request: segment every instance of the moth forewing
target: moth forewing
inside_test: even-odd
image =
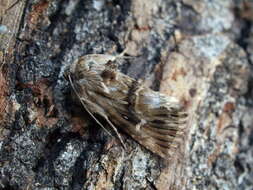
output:
[[[132,78],[118,71],[114,65],[118,56],[114,56],[101,54],[92,54],[81,57],[70,66],[69,73],[70,80],[73,90],[77,95],[82,105],[99,125],[104,128],[104,127],[94,116],[94,114],[98,114],[105,118],[108,123],[112,128],[123,145],[124,143],[121,136],[118,132],[117,128],[126,133],[139,143],[152,152],[166,159],[171,157],[181,143],[184,136],[184,131],[187,115],[177,99],[154,91],[149,88],[144,86],[139,82]]]

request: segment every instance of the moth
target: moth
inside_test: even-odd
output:
[[[124,147],[125,146],[122,138],[118,130],[123,131],[147,149],[165,159],[169,159],[177,149],[183,138],[187,114],[177,99],[152,90],[145,86],[141,82],[130,77],[122,73],[118,70],[116,61],[120,56],[107,55],[103,54],[89,54],[79,58],[67,68],[64,75],[70,83],[74,92],[85,109],[98,124],[106,130],[106,129],[94,115],[99,115],[105,119],[118,137]]]

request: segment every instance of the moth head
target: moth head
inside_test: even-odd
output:
[[[74,61],[75,62],[71,65],[70,66],[70,73],[74,73],[72,74],[79,72],[87,71],[89,70],[89,66],[88,66],[86,57],[84,56],[82,57],[81,57]]]
[[[74,61],[74,63],[70,65],[68,69],[66,69],[65,74],[66,76],[69,75],[74,77],[78,79],[79,78],[81,78],[83,73],[90,71],[96,72],[101,74],[105,69],[113,69],[115,70],[117,68],[117,64],[114,62],[118,59],[123,58],[125,57],[121,55],[116,56],[104,54],[90,54],[83,56]]]
[[[69,77],[77,79],[80,78],[83,72],[88,71],[90,70],[88,64],[86,64],[86,60],[84,55],[83,57],[81,57],[76,60],[69,66],[65,69],[64,74],[65,79],[68,80],[69,78]]]

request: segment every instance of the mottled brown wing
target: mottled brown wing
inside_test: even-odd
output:
[[[161,94],[153,91],[147,88],[143,88],[141,89],[137,89],[134,94],[131,95],[131,100],[130,98],[127,111],[120,109],[119,110],[120,106],[114,106],[115,110],[111,111],[110,110],[111,120],[123,129],[126,132],[133,138],[145,147],[153,152],[166,159],[170,158],[174,152],[178,147],[182,141],[184,135],[184,131],[187,115],[179,104],[172,99]]]
[[[95,92],[95,91],[90,92],[90,98],[93,97],[95,102],[103,108],[104,112],[107,113],[108,118],[119,128],[125,132],[142,145],[151,151],[168,160],[181,143],[184,136],[183,132],[185,127],[185,123],[187,118],[187,114],[183,110],[179,103],[175,98],[169,97],[143,86],[133,79],[121,73],[114,73],[114,71],[110,71],[114,77],[109,79],[106,77],[110,76],[108,70],[106,70],[107,74],[106,75],[102,74],[104,83],[107,88],[108,94]]]
[[[143,86],[138,82],[131,78],[112,68],[111,64],[107,64],[107,62],[101,61],[101,55],[97,56],[95,60],[85,56],[77,62],[77,64],[72,66],[72,75],[74,79],[74,85],[82,103],[89,111],[91,114],[96,113],[104,117],[116,132],[118,128],[125,132],[142,145],[151,151],[166,159],[169,159],[178,147],[182,140],[184,135],[183,133],[187,115],[183,110],[178,101],[174,98],[167,96]],[[121,141],[120,135],[118,135]]]

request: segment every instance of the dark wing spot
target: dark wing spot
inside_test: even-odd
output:
[[[116,76],[116,75],[115,71],[109,70],[105,70],[101,73],[101,77],[105,80],[111,80],[109,81],[115,80]]]
[[[157,124],[165,124],[165,122],[161,120],[153,120],[152,123]]]

